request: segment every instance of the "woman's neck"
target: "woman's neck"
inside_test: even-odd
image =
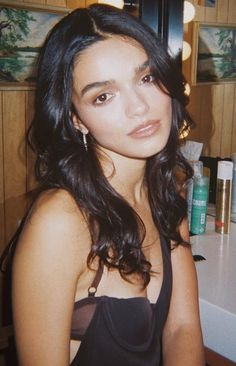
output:
[[[146,196],[145,173],[146,159],[138,159],[126,157],[120,155],[110,151],[106,155],[102,154],[102,158],[100,159],[104,173],[107,178],[114,189],[128,201],[132,206],[139,205],[143,200]]]

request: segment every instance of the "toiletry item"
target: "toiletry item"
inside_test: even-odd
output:
[[[192,208],[191,221],[190,232],[193,234],[202,234],[205,232],[206,226],[206,218],[208,201],[209,185],[209,177],[205,176],[197,176],[199,177],[194,177],[193,182],[193,193]]]
[[[188,180],[187,185],[187,197],[188,213],[188,217],[189,229],[190,231],[191,223],[192,203],[193,193],[193,181],[194,177],[199,177],[203,175],[203,162],[198,160],[196,161],[191,161],[189,162],[193,169],[193,177]]]
[[[228,234],[230,230],[230,225],[231,203],[231,191],[232,187],[233,169],[233,162],[223,160],[218,162],[217,176],[216,197],[216,206],[215,229],[216,232],[222,234]]]
[[[233,163],[233,173],[232,190],[232,200],[231,211],[232,213],[236,213],[236,152],[231,155],[231,156]]]

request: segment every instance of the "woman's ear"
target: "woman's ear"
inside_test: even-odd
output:
[[[89,133],[89,131],[86,126],[82,123],[79,117],[76,113],[71,111],[70,114],[71,112],[71,117],[74,127],[78,130],[83,134],[85,134],[85,135]]]

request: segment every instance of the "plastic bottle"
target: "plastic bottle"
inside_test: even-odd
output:
[[[219,161],[218,164],[217,175],[216,198],[216,208],[215,227],[215,231],[221,234],[228,234],[230,231],[230,225],[231,203],[231,191],[232,187],[233,169],[233,162],[227,161]]]
[[[236,152],[231,155],[231,156],[233,163],[233,173],[232,190],[232,200],[231,211],[232,213],[236,213]]]
[[[202,176],[198,177],[194,177],[193,184],[193,195],[192,208],[191,223],[190,230],[192,234],[202,234],[205,232],[206,228],[206,218],[208,201],[209,187],[209,177],[205,176]]]
[[[189,229],[190,231],[191,223],[192,208],[193,190],[193,183],[194,177],[201,177],[203,174],[203,162],[198,160],[199,161],[191,161],[189,162],[193,169],[194,173],[193,177],[190,179],[189,180],[187,184],[187,196],[188,214]]]

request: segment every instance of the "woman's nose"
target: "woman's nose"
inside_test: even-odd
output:
[[[135,91],[130,92],[126,97],[126,113],[128,117],[132,118],[132,117],[145,115],[149,109],[149,106],[145,98],[145,96],[138,92],[134,90]]]

